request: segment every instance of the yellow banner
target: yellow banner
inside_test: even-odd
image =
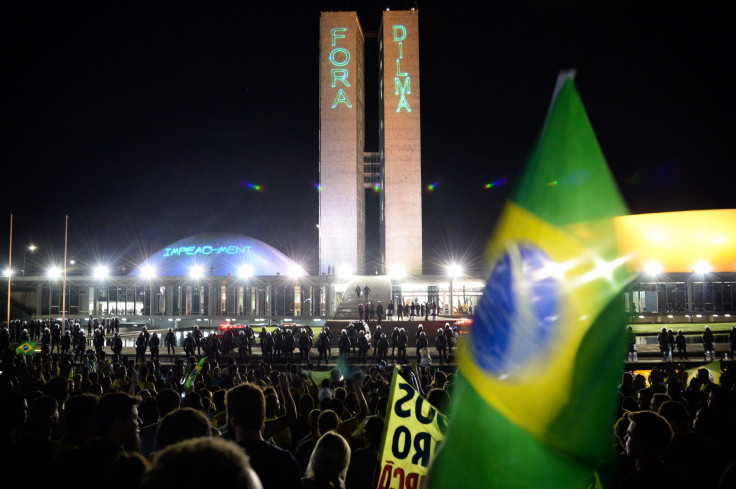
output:
[[[415,388],[394,370],[388,406],[379,456],[380,468],[377,489],[421,489],[431,461],[438,445],[443,439],[448,421],[446,417],[424,399]]]

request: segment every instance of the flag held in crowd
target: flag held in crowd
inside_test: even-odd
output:
[[[629,213],[606,163],[570,73],[562,73],[541,134],[511,200],[507,202],[486,254],[491,271],[468,340],[458,353],[458,377],[453,390],[453,418],[426,481],[430,489],[487,487],[584,488],[595,478],[595,466],[610,454],[609,434],[615,416],[617,389],[625,355],[621,290],[630,278],[616,245],[613,218]]]
[[[195,366],[189,374],[184,384],[184,389],[189,389],[193,383],[196,378],[202,370],[205,362],[206,362],[206,357],[202,357],[198,364]]]
[[[437,445],[443,438],[447,423],[447,418],[428,403],[414,387],[399,374],[396,368],[393,373],[379,456],[378,489],[403,488],[411,488],[418,489],[422,487],[431,460],[435,453]]]
[[[28,341],[19,344],[15,351],[19,355],[33,355],[37,343]]]

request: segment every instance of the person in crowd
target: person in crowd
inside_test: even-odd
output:
[[[201,437],[181,441],[168,446],[156,454],[150,467],[142,476],[139,489],[199,489],[210,486],[215,482],[223,487],[243,489],[263,489],[260,479],[251,466],[249,458],[235,442],[221,438]]]
[[[149,346],[151,357],[151,362],[160,361],[159,355],[160,343],[160,339],[156,331],[154,331],[151,336],[149,340]]]
[[[679,329],[675,341],[678,353],[679,360],[683,360],[683,356],[686,361],[688,359],[687,352],[687,342],[686,338],[682,329]]]
[[[314,435],[300,442],[295,451],[294,456],[298,463],[301,475],[305,475],[311,455],[321,435],[337,428],[340,421],[338,414],[334,411],[330,409],[318,412],[317,426]]]
[[[184,440],[205,437],[212,437],[214,433],[211,422],[203,412],[193,408],[185,407],[172,410],[161,418],[156,432],[154,448],[150,455],[155,459],[155,454],[159,453],[167,447]]]
[[[138,410],[141,399],[124,392],[109,392],[100,397],[94,412],[95,438],[78,448],[66,452],[55,459],[57,470],[67,467],[76,466],[78,460],[85,460],[85,476],[104,484],[108,483],[116,475],[110,471],[114,463],[120,458],[131,452],[140,452],[140,442],[139,433],[141,426]]]
[[[660,406],[658,413],[668,421],[673,433],[671,442],[662,453],[662,460],[667,466],[676,467],[685,472],[693,480],[699,480],[703,487],[716,487],[718,479],[725,466],[726,461],[722,453],[719,453],[713,441],[699,434],[693,432],[691,428],[691,417],[686,407],[677,401],[667,401]],[[706,467],[711,467],[711,470],[702,470]]]
[[[363,446],[351,452],[350,460],[345,479],[345,487],[348,489],[373,489],[373,485],[374,475],[378,467],[378,455],[384,424],[383,419],[375,415],[371,415],[366,418],[362,435]]]
[[[655,487],[665,487],[669,489],[680,489],[691,487],[685,473],[676,468],[665,465],[661,458],[662,454],[669,445],[672,438],[672,430],[668,422],[660,415],[651,411],[638,411],[629,414],[629,424],[626,436],[626,453],[635,459],[636,467],[636,473],[622,480],[619,485],[620,489]]]
[[[333,431],[328,431],[321,436],[314,447],[305,475],[301,480],[301,489],[345,489],[345,479],[351,455],[351,450],[346,440],[340,435]]]
[[[177,355],[175,350],[177,341],[176,339],[176,335],[173,330],[173,328],[168,328],[166,335],[164,337],[164,343],[167,348],[167,355]]]
[[[705,330],[702,336],[703,348],[703,356],[705,361],[711,360],[715,360],[715,338],[710,326],[705,326]]]
[[[228,390],[226,397],[226,405],[229,429],[234,439],[250,458],[251,465],[259,477],[264,489],[297,489],[301,487],[301,477],[298,465],[291,453],[265,441],[271,436],[266,432],[277,433],[296,419],[296,407],[288,409],[285,418],[271,421],[274,425],[268,430],[265,422],[266,406],[263,390],[257,385],[245,383]],[[286,402],[293,405],[293,400],[289,391],[289,383],[285,374],[280,374],[279,379],[282,394]],[[292,413],[292,419],[288,413]]]

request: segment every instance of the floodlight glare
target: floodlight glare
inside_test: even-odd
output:
[[[252,276],[253,274],[253,270],[251,266],[249,265],[242,265],[238,270],[238,276],[242,278],[246,278],[246,279]]]
[[[291,265],[288,271],[288,275],[293,278],[295,278],[300,277],[305,275],[305,272],[300,266],[296,265]]]
[[[102,279],[106,278],[109,274],[108,268],[105,266],[101,265],[96,267],[95,268],[93,272],[94,277],[98,279]]]
[[[650,261],[645,264],[644,268],[646,275],[653,276],[658,275],[662,273],[663,269],[662,265],[658,262],[654,261]]]
[[[142,267],[141,268],[141,276],[146,279],[150,279],[156,276],[156,268],[151,265],[147,264]]]
[[[453,278],[455,278],[461,276],[463,272],[462,267],[461,265],[453,263],[454,264],[450,264],[446,267],[448,275]]]
[[[13,272],[11,269],[5,269],[3,272],[3,276],[8,277],[12,276]]]
[[[402,264],[394,264],[390,267],[389,272],[391,277],[399,279],[404,278],[407,274],[407,267]]]
[[[52,279],[58,279],[61,275],[61,270],[60,268],[56,266],[51,266],[47,271],[47,276]]]
[[[346,265],[339,265],[337,268],[337,276],[343,279],[348,279],[353,276],[353,271],[351,267],[349,265],[345,264]]]
[[[699,261],[695,263],[693,270],[695,274],[699,275],[703,275],[712,271],[712,268],[709,263],[708,263],[704,261]]]
[[[204,273],[204,271],[202,267],[198,265],[195,265],[190,268],[189,272],[189,276],[192,278],[199,278],[203,277]]]

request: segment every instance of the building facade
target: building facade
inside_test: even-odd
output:
[[[320,275],[339,269],[351,273],[361,272],[365,257],[365,204],[363,155],[365,142],[364,37],[356,12],[323,12],[320,21],[320,132],[319,137],[320,167],[319,219]]]
[[[393,266],[400,266],[409,273],[422,274],[421,156],[418,11],[384,11],[378,39],[379,62],[377,79],[366,83],[364,65],[365,37],[356,12],[322,12],[320,23],[320,208],[319,220],[320,273],[339,273],[343,270],[362,274],[366,268],[366,187],[380,192],[378,203],[380,273],[386,273]],[[367,85],[378,91],[379,147],[377,152],[365,152],[365,89]]]
[[[420,93],[418,11],[384,11],[379,39],[379,141],[383,179],[380,196],[381,250],[384,266],[389,270],[398,266],[412,274],[420,274],[422,270],[422,239]]]

